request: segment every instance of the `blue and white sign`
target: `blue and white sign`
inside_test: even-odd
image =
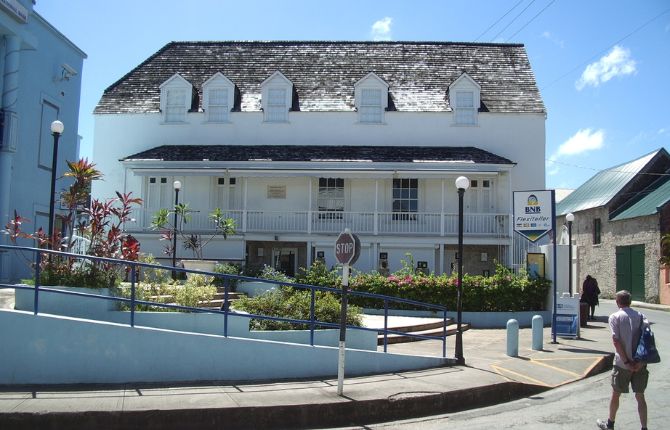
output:
[[[552,230],[553,213],[552,192],[545,190],[536,190],[534,191],[515,191],[513,200],[514,208],[513,213],[514,217],[513,224],[514,231],[525,237],[532,242],[535,242]]]
[[[565,296],[557,299],[556,308],[556,322],[555,335],[563,337],[579,337],[579,305],[579,294],[573,297]]]

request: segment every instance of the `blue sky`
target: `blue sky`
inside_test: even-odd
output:
[[[666,0],[577,0],[405,1],[395,0],[373,1],[308,1],[142,0],[93,1],[89,0],[38,0],[34,9],[89,55],[84,63],[79,133],[84,138],[82,155],[90,157],[94,124],[92,112],[103,90],[170,41],[181,40],[359,40],[509,42],[525,44],[548,112],[546,126],[547,188],[576,188],[598,170],[625,162],[662,147],[670,150],[670,114],[665,102],[670,98],[670,2]]]

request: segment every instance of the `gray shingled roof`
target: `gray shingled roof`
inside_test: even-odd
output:
[[[293,82],[297,101],[296,109],[303,111],[354,111],[354,84],[372,71],[390,85],[390,108],[399,111],[449,111],[447,89],[464,71],[481,86],[481,110],[493,112],[545,113],[545,109],[524,46],[519,44],[454,43],[448,42],[287,42],[171,42],[105,90],[95,110],[95,114],[159,112],[159,86],[176,73],[180,73],[200,93],[202,83],[219,71],[234,83],[240,92],[234,109],[245,111],[258,111],[260,107],[260,84],[277,70]]]
[[[176,161],[254,161],[259,160],[307,162],[358,162],[362,161],[381,162],[457,162],[495,164],[515,164],[510,160],[480,149],[471,147],[363,146],[281,145],[257,145],[249,146],[227,145],[163,145],[126,157],[122,161],[149,160]]]

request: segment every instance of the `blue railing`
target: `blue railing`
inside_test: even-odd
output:
[[[219,314],[223,316],[224,337],[228,337],[228,318],[230,314],[251,319],[277,321],[298,324],[307,324],[310,328],[310,345],[314,346],[314,332],[317,327],[340,328],[339,324],[315,320],[315,297],[316,291],[330,292],[334,294],[342,294],[342,290],[335,288],[233,275],[139,262],[84,255],[29,247],[0,245],[2,251],[29,252],[34,254],[34,287],[22,285],[0,283],[0,288],[8,288],[34,290],[34,302],[33,311],[36,316],[39,312],[39,300],[40,292],[45,292],[86,297],[103,300],[109,300],[128,304],[130,309],[130,326],[135,327],[136,306],[142,305],[172,309],[186,312]],[[425,340],[442,340],[442,356],[446,358],[447,318],[447,307],[391,296],[348,290],[347,295],[383,300],[384,328],[373,328],[347,325],[347,329],[366,331],[372,331],[383,334],[383,351],[387,352],[389,334],[395,334]],[[136,288],[139,282],[139,268],[144,268],[206,275],[223,279],[224,289],[223,303],[220,310],[185,306],[137,299]],[[79,260],[83,259],[97,263],[105,263],[126,267],[131,287],[130,298],[87,293],[44,287],[40,285],[42,257],[50,258],[70,258]],[[311,290],[310,313],[310,320],[303,320],[273,316],[234,312],[229,310],[230,304],[229,294],[231,281],[253,281]],[[388,325],[389,303],[401,303],[442,313],[443,329],[441,336],[411,333],[390,329]]]

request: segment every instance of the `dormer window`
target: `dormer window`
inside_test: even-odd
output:
[[[478,124],[478,109],[480,105],[480,86],[464,72],[449,88],[449,102],[454,114],[453,125],[473,126]]]
[[[160,86],[161,97],[160,98],[160,107],[166,123],[182,123],[186,121],[186,114],[190,107],[192,96],[192,85],[177,73]]]
[[[372,72],[355,84],[355,104],[358,111],[358,119],[360,123],[369,124],[382,124],[384,120],[384,114],[385,110],[388,106],[388,84]]]
[[[288,122],[288,113],[292,103],[293,86],[292,82],[285,77],[282,73],[277,71],[261,84],[262,94],[261,104],[264,114],[264,121],[276,123],[283,122]]]
[[[221,73],[217,73],[203,84],[203,109],[204,107],[207,122],[213,122],[220,123],[229,121],[229,115],[234,103],[234,84]]]

